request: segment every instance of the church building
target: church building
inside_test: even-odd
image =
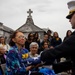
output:
[[[32,12],[30,8],[29,11],[26,12],[29,14],[27,17],[26,23],[17,29],[17,30],[22,31],[25,35],[27,39],[29,33],[33,33],[38,32],[38,33],[40,37],[40,39],[42,39],[44,34],[44,30],[35,25],[32,18],[31,13],[33,13],[33,10]]]

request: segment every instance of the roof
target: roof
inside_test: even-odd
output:
[[[22,26],[17,29],[18,30],[24,32],[44,32],[44,30],[34,24],[33,20],[31,15],[27,17],[26,23],[22,25]]]
[[[44,30],[35,25],[28,23],[21,26],[21,27],[16,30],[18,30],[24,32],[44,32]]]
[[[14,31],[14,30],[4,25],[2,25],[4,24],[0,22],[0,30],[2,30],[10,33]]]

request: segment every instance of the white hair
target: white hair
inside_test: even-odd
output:
[[[37,48],[39,48],[39,47],[38,43],[34,42],[33,41],[30,45],[30,49],[33,45],[37,45]]]

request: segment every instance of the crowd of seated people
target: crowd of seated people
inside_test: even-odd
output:
[[[41,42],[40,39],[38,32],[34,33],[30,33],[29,32],[28,37],[27,39],[23,33],[19,31],[15,31],[12,35],[10,39],[9,44],[7,43],[4,37],[5,36],[0,37],[0,75],[25,75],[29,74],[29,73],[33,67],[33,65],[29,65],[29,67],[26,62],[27,58],[33,58],[34,60],[33,60],[35,64],[35,58],[36,60],[38,56],[39,57],[41,56],[39,55],[43,52],[41,51],[48,50],[50,48],[54,48],[56,46],[60,45],[62,42],[62,40],[59,36],[58,32],[54,32],[53,35],[53,37],[50,30],[48,30],[46,34],[46,31],[43,38]],[[6,71],[5,69],[6,66]],[[30,74],[32,75],[32,73]],[[67,36],[66,37],[67,39]],[[60,63],[60,60],[59,61]],[[5,65],[2,65],[3,64]]]

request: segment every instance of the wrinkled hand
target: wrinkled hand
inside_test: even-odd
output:
[[[26,71],[28,71],[32,69],[32,66],[28,66],[27,68],[26,66]]]
[[[52,46],[50,46],[50,49],[54,49],[54,47]]]

